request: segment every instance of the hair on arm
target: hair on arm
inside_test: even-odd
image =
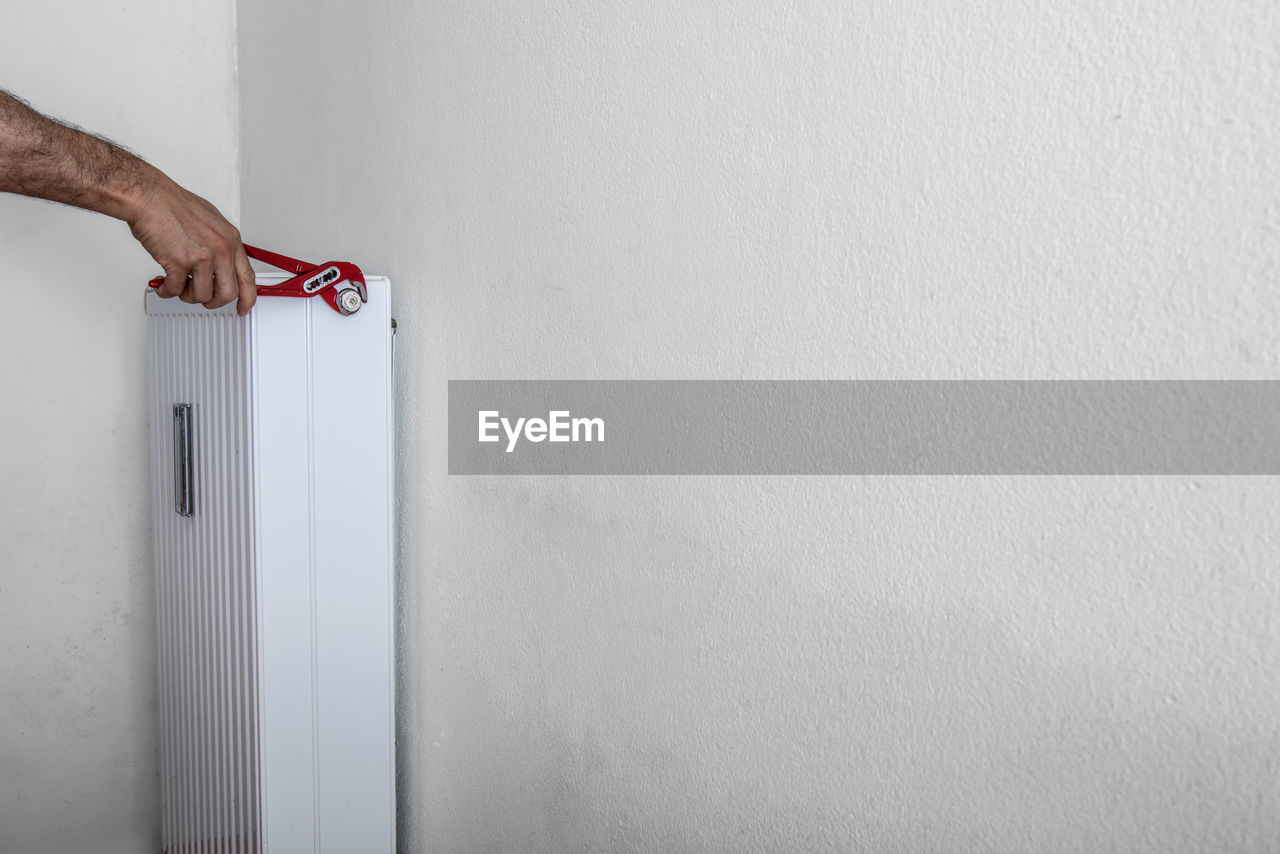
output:
[[[0,190],[64,203],[96,211],[127,221],[132,219],[147,184],[158,170],[114,143],[44,116],[10,93],[0,90]]]

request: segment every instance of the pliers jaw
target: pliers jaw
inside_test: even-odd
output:
[[[359,267],[349,262],[332,261],[318,266],[314,271],[304,273],[278,285],[265,287],[260,293],[296,296],[312,296],[318,293],[323,300],[342,315],[348,316],[357,312],[362,305],[368,301],[367,288],[362,272]],[[298,287],[303,293],[286,293],[279,290],[300,281]]]

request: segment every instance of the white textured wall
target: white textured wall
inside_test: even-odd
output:
[[[640,3],[390,2],[340,5],[277,0],[240,4],[245,234],[302,258],[349,257],[394,278],[400,332],[403,618],[401,740],[402,841],[404,851],[1274,851],[1280,846],[1279,488],[1268,478],[450,478],[444,473],[447,378],[1278,377],[1280,365],[1280,7],[1270,2],[765,2]]]
[[[147,486],[143,288],[158,269],[118,220],[0,193],[0,259],[4,262],[3,309],[0,313],[0,437],[0,798],[0,851],[10,854],[93,852],[97,854],[135,854],[159,849],[153,604]],[[233,215],[238,211],[238,125],[233,3],[174,4],[155,0],[43,2],[7,2],[0,28],[0,83],[39,109],[115,139]]]

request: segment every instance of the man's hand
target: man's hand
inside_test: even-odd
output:
[[[246,315],[256,300],[255,277],[243,247],[239,232],[207,201],[187,191],[163,175],[159,175],[160,180],[142,190],[127,221],[133,234],[165,271],[165,282],[156,292],[163,297],[176,297],[185,302],[202,304],[209,308],[216,308],[238,300],[237,312]]]
[[[0,191],[13,192],[87,208],[126,221],[134,235],[166,272],[164,285],[158,289],[159,295],[216,308],[236,300],[239,314],[246,315],[256,300],[255,280],[237,230],[207,201],[182,188],[157,169],[107,141],[49,119],[7,93],[0,91]]]

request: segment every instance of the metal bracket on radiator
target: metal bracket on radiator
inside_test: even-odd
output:
[[[191,404],[173,404],[173,410],[175,511],[179,516],[189,517],[193,515],[194,507],[194,412]]]

